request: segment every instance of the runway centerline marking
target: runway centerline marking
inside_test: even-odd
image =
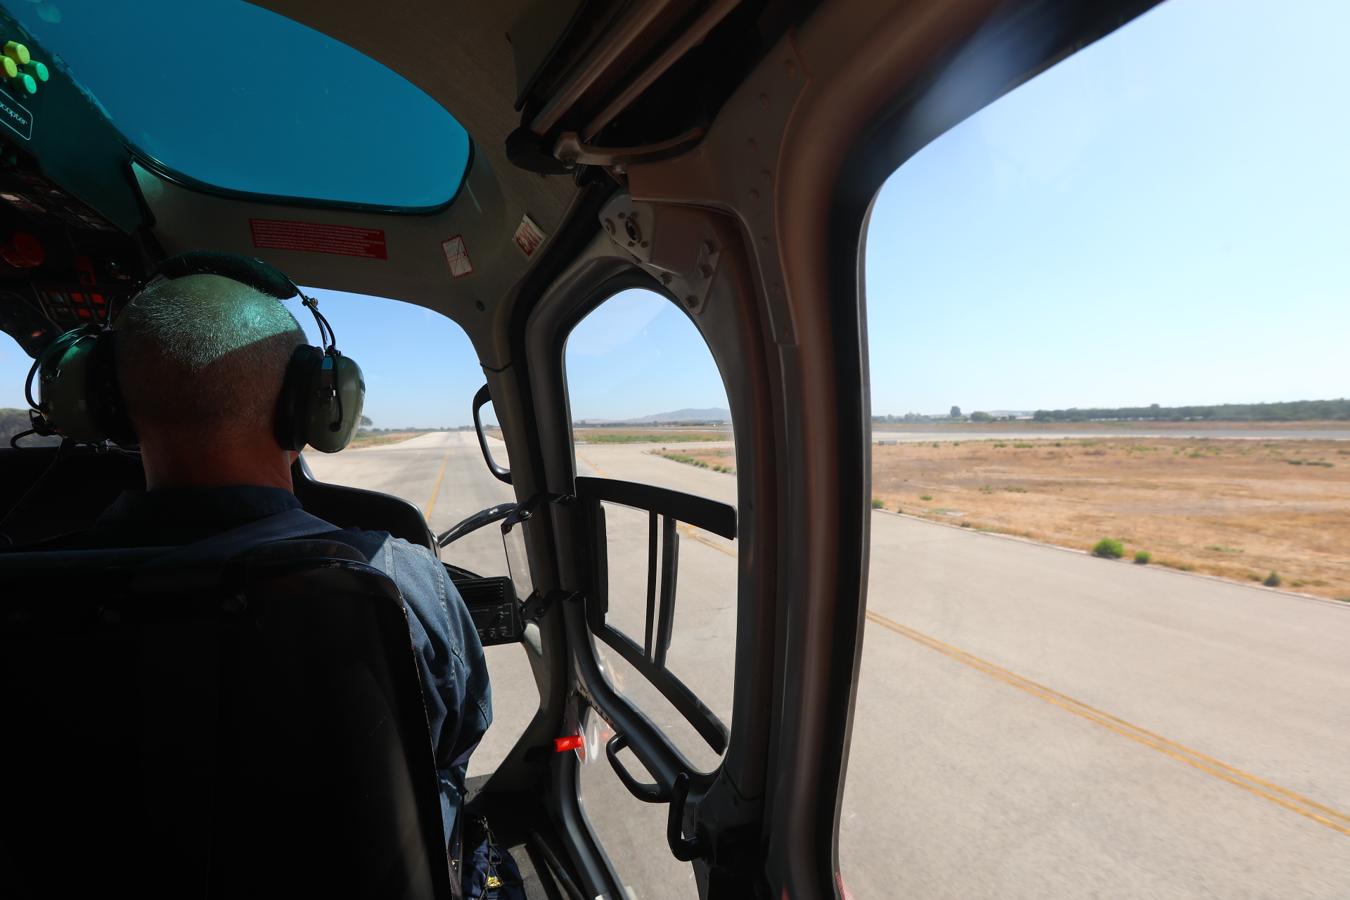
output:
[[[870,621],[1044,701],[1185,764],[1325,826],[1350,837],[1350,815],[1228,764],[1077,700],[870,610],[865,614]]]
[[[578,451],[576,454],[577,458],[584,462],[594,470],[599,477],[606,477],[602,468],[593,462]]]
[[[723,554],[733,558],[737,558],[736,551],[725,546],[704,535],[701,529],[683,522],[677,522],[677,532],[688,538],[711,548]]]
[[[429,527],[432,513],[443,482],[453,444],[449,444],[446,449],[430,498],[424,510],[424,518],[427,522]]]

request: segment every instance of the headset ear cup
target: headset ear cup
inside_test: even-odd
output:
[[[296,347],[288,363],[278,402],[275,423],[275,436],[282,449],[300,451],[305,447],[309,408],[313,405],[308,400],[313,396],[324,355],[320,349],[307,345]]]
[[[315,449],[327,453],[339,452],[349,444],[359,425],[364,401],[365,387],[362,371],[354,360],[336,353],[330,353],[323,356],[313,396],[315,401],[309,413],[306,431],[306,442]]]
[[[61,335],[41,352],[37,361],[38,393],[38,409],[46,421],[58,434],[77,441],[96,442],[104,440],[106,436],[95,413],[93,399],[90,394],[92,366],[95,348],[101,336],[89,328],[78,328]]]

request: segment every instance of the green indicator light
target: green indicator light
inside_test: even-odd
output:
[[[24,44],[13,41],[9,41],[4,45],[3,54],[12,59],[19,65],[25,65],[29,63],[31,59],[29,51]]]
[[[37,82],[33,77],[27,74],[22,74],[18,76],[17,81],[28,94],[35,94],[37,90]]]
[[[49,79],[49,72],[44,63],[34,60],[23,67],[25,71],[39,82],[47,82]]]
[[[18,74],[18,68],[13,59],[6,56],[0,58],[0,73],[6,78],[15,78]]]

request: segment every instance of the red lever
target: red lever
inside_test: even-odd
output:
[[[584,746],[584,738],[580,735],[571,735],[573,736],[559,737],[554,740],[555,751],[560,753],[580,749]]]

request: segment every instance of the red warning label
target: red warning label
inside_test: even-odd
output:
[[[257,248],[315,252],[385,260],[387,256],[385,232],[379,229],[294,221],[250,218],[253,245]]]

